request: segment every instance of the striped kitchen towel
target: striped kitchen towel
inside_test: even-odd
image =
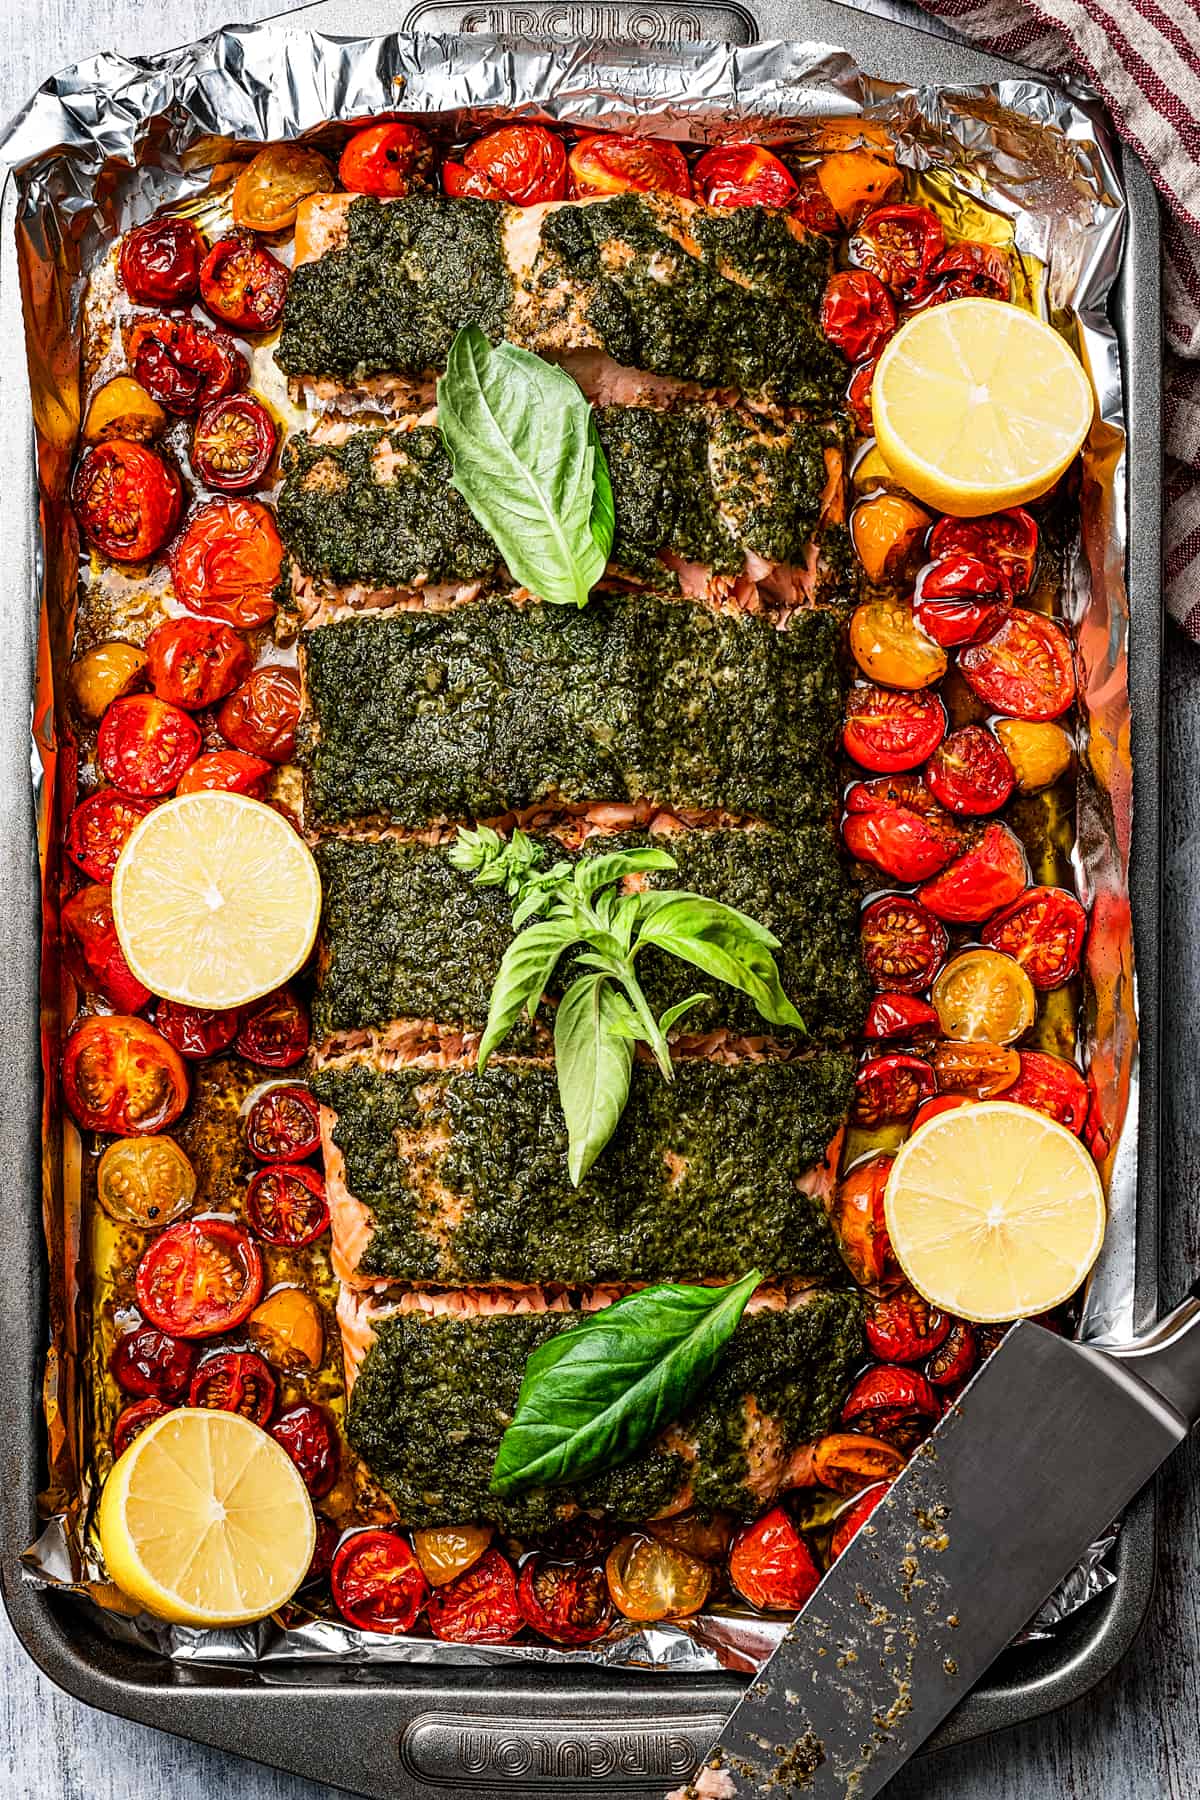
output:
[[[1164,573],[1168,611],[1190,636],[1200,642],[1200,0],[922,0],[922,5],[953,32],[987,50],[1055,74],[1076,74],[1102,96],[1121,134],[1152,176],[1163,199],[1163,276],[1165,344],[1164,395],[1167,464],[1165,474]]]

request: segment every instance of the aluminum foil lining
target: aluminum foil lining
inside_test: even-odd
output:
[[[652,58],[633,45],[543,45],[501,39],[391,36],[347,41],[271,24],[227,30],[151,59],[102,54],[48,80],[0,139],[0,152],[18,182],[17,238],[37,439],[42,530],[45,667],[36,712],[35,782],[44,867],[55,858],[55,816],[74,785],[74,763],[53,728],[53,675],[65,667],[75,582],[74,558],[63,553],[66,488],[79,421],[81,306],[86,273],[114,236],[164,204],[203,192],[213,166],[263,141],[297,138],[386,111],[433,119],[466,134],[513,115],[708,142],[751,136],[772,143],[816,144],[822,120],[866,118],[889,128],[900,159],[949,211],[1009,222],[1025,269],[1036,271],[1038,309],[1074,339],[1098,393],[1098,414],[1083,460],[1081,539],[1071,561],[1065,606],[1078,640],[1081,719],[1075,868],[1082,899],[1093,909],[1081,1034],[1107,1142],[1108,1237],[1083,1305],[1081,1334],[1101,1342],[1133,1334],[1136,1233],[1137,1015],[1128,875],[1132,797],[1125,582],[1125,444],[1118,344],[1106,309],[1121,255],[1126,214],[1113,138],[1096,98],[1027,78],[984,87],[902,89],[865,74],[842,50],[820,43],[655,47]],[[773,1650],[787,1624],[724,1609],[676,1626],[627,1626],[588,1651],[524,1645],[488,1650],[362,1633],[294,1604],[287,1615],[247,1629],[203,1633],[124,1615],[98,1561],[84,1496],[79,1295],[76,1288],[79,1168],[59,1119],[47,1113],[44,1205],[51,1258],[53,1335],[45,1391],[50,1445],[49,1520],[24,1559],[30,1579],[87,1597],[109,1634],[183,1663],[258,1662],[262,1676],[293,1661],[588,1662],[626,1669],[753,1672]],[[1038,1613],[1029,1630],[1039,1636],[1112,1583],[1106,1537]],[[49,1058],[58,1040],[54,1000],[46,998],[42,1031]]]

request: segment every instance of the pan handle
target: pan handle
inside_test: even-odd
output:
[[[1200,1283],[1198,1279],[1183,1301],[1140,1338],[1129,1345],[1104,1348],[1105,1354],[1111,1356],[1137,1375],[1166,1400],[1193,1426],[1200,1420]]]

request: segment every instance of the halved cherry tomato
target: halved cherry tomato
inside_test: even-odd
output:
[[[694,1512],[646,1522],[646,1529],[651,1536],[670,1547],[705,1562],[719,1562],[727,1553],[734,1529],[734,1516],[727,1512],[717,1512],[705,1517]]]
[[[909,605],[897,599],[879,598],[863,602],[855,609],[850,622],[850,647],[856,662],[870,680],[892,687],[910,690],[926,688],[939,681],[947,671],[947,658],[944,650],[924,632]]]
[[[154,802],[133,797],[111,788],[105,788],[89,797],[73,810],[67,827],[65,847],[73,862],[96,882],[110,883],[122,848],[136,826],[153,808]]]
[[[294,1404],[278,1415],[270,1427],[270,1434],[287,1452],[299,1470],[312,1497],[319,1500],[330,1491],[336,1482],[340,1463],[340,1453],[336,1429],[324,1409],[310,1402],[302,1401]]]
[[[187,1212],[195,1198],[197,1184],[194,1169],[186,1154],[171,1137],[154,1135],[117,1140],[108,1146],[100,1160],[97,1175],[97,1196],[105,1212],[115,1221],[144,1230],[159,1229]]]
[[[565,1562],[538,1552],[529,1557],[521,1567],[517,1588],[517,1605],[525,1623],[553,1643],[570,1646],[592,1642],[608,1629],[613,1614],[602,1562]]]
[[[247,1189],[247,1214],[256,1231],[269,1244],[284,1247],[300,1247],[312,1242],[328,1228],[330,1219],[323,1176],[316,1169],[286,1164],[266,1166],[254,1174]]]
[[[1049,990],[1062,986],[1077,974],[1087,930],[1087,915],[1076,897],[1063,889],[1051,887],[1031,887],[986,925],[980,936],[985,944],[1018,960],[1036,989]]]
[[[227,741],[243,752],[277,763],[289,760],[295,750],[295,732],[301,709],[300,675],[293,669],[279,664],[268,664],[255,670],[224,703],[217,714],[218,728]]]
[[[147,658],[143,651],[120,640],[109,640],[93,646],[71,662],[69,673],[71,693],[80,714],[90,722],[97,722],[112,701],[126,695],[140,685]]]
[[[134,695],[112,702],[101,723],[97,740],[97,758],[103,774],[117,788],[140,797],[157,797],[170,792],[201,750],[201,732],[193,719],[182,709],[150,695]]]
[[[110,1356],[110,1368],[115,1380],[124,1392],[166,1401],[179,1401],[187,1391],[196,1357],[195,1346],[155,1326],[142,1323],[118,1338]]]
[[[941,1403],[926,1377],[915,1370],[891,1363],[870,1366],[855,1381],[840,1413],[839,1423],[845,1428],[864,1432],[911,1450],[941,1414]]]
[[[912,204],[896,203],[875,208],[862,219],[850,240],[848,248],[851,262],[875,275],[898,295],[911,302],[921,300],[927,291],[930,268],[944,248],[945,238],[941,222],[929,208]]]
[[[999,247],[977,241],[963,241],[948,248],[937,257],[928,270],[926,289],[929,302],[933,304],[970,296],[1009,301],[1011,294],[1011,263],[1007,252]]]
[[[344,1538],[334,1554],[330,1576],[333,1599],[341,1615],[356,1628],[392,1635],[403,1635],[412,1630],[427,1600],[429,1590],[409,1542],[396,1531],[383,1529],[360,1530]]]
[[[331,166],[318,151],[299,144],[272,144],[257,152],[239,176],[233,188],[232,208],[235,225],[267,233],[281,232],[294,224],[299,203],[312,194],[332,192],[336,184]]]
[[[874,1286],[897,1268],[886,1225],[884,1211],[884,1190],[895,1157],[885,1154],[875,1154],[857,1163],[845,1173],[838,1185],[830,1217],[840,1254],[859,1286]]]
[[[143,306],[183,306],[191,303],[198,291],[199,273],[205,250],[204,241],[196,227],[189,221],[179,218],[156,218],[134,227],[123,237],[119,258],[120,278],[130,299]]]
[[[200,480],[208,487],[223,493],[246,492],[262,484],[276,447],[277,435],[275,425],[263,404],[251,394],[235,394],[212,402],[203,408],[197,418],[191,446],[191,461]]]
[[[155,1024],[160,1033],[184,1056],[190,1059],[202,1059],[220,1053],[232,1044],[237,1034],[240,1014],[235,1010],[212,1010],[161,999],[155,1012]]]
[[[866,1040],[881,1040],[897,1037],[909,1038],[939,1030],[938,1014],[930,1004],[910,994],[893,992],[876,994],[869,1006],[862,1033]]]
[[[571,151],[568,160],[572,193],[576,197],[634,192],[661,191],[688,198],[691,192],[690,174],[683,154],[675,143],[630,135],[598,134],[582,138]]]
[[[139,443],[116,439],[88,448],[79,463],[72,482],[72,504],[86,538],[106,557],[118,562],[143,562],[154,556],[172,535],[182,511],[182,486],[177,472],[157,451]]]
[[[1024,593],[1029,587],[1038,547],[1038,528],[1032,516],[1021,507],[994,514],[972,519],[946,517],[939,519],[930,535],[928,547],[930,558],[964,554],[1000,569],[1013,593]]]
[[[565,198],[567,186],[567,155],[559,137],[538,125],[516,124],[501,127],[466,147],[461,162],[446,160],[441,171],[446,194],[491,199],[524,206]]]
[[[955,816],[978,816],[995,811],[1009,799],[1015,786],[1015,776],[1010,763],[994,734],[981,725],[966,725],[951,733],[934,752],[924,773],[924,781],[937,801]]]
[[[939,696],[927,691],[903,691],[870,684],[852,688],[847,696],[843,729],[843,745],[850,756],[862,766],[885,774],[915,768],[935,751],[946,730],[946,714]]]
[[[134,376],[159,405],[172,414],[186,416],[196,413],[203,405],[245,387],[249,365],[226,334],[198,325],[189,317],[159,317],[137,320],[128,333],[127,352]]]
[[[131,1014],[139,1011],[150,1001],[150,992],[129,970],[116,933],[111,902],[111,888],[106,884],[89,884],[71,897],[62,910],[61,921],[65,962],[72,975],[86,991],[101,994],[118,1012]]]
[[[842,824],[843,838],[850,853],[900,882],[915,882],[936,874],[955,858],[961,848],[960,831],[918,782],[900,776],[856,783],[846,793],[847,816]]]
[[[695,165],[694,178],[697,194],[704,204],[721,209],[753,205],[783,209],[790,207],[798,192],[796,181],[780,158],[763,146],[751,144],[721,146],[706,152]]]
[[[426,1608],[429,1625],[435,1636],[443,1641],[484,1644],[507,1643],[518,1633],[524,1621],[518,1605],[516,1576],[509,1561],[499,1550],[491,1548],[471,1568],[431,1594]]]
[[[137,1267],[135,1286],[138,1305],[145,1317],[164,1331],[186,1339],[207,1338],[236,1328],[248,1318],[260,1298],[264,1278],[261,1252],[245,1228],[222,1218],[185,1219],[168,1227],[145,1251]]]
[[[140,1136],[159,1132],[179,1118],[188,1099],[188,1078],[184,1064],[175,1049],[142,1018],[121,1015],[84,1017],[68,1036],[63,1056],[63,1087],[68,1108],[82,1129],[122,1135]]]
[[[872,399],[873,380],[878,358],[871,358],[855,367],[846,390],[846,406],[856,431],[860,436],[869,437],[874,434],[874,425]]]
[[[994,631],[1004,618],[1009,590],[1004,578],[996,568],[964,554],[947,555],[925,566],[918,575],[913,598],[914,617],[927,635],[946,649],[974,642]]]
[[[873,1354],[883,1362],[905,1364],[918,1362],[932,1354],[944,1341],[951,1328],[952,1316],[932,1307],[914,1289],[906,1288],[889,1297],[876,1299],[868,1305],[864,1326],[868,1344]]]
[[[821,183],[815,166],[800,170],[797,174],[797,195],[791,209],[793,214],[809,231],[830,236],[840,236],[842,227],[839,215]]]
[[[897,315],[894,301],[878,277],[864,270],[837,271],[830,278],[821,303],[820,324],[826,339],[844,354],[849,362],[856,363],[877,356],[896,329]]]
[[[1036,998],[1030,978],[1013,957],[985,948],[968,948],[949,960],[933,984],[932,998],[944,1035],[957,1041],[1008,1044],[1025,1034],[1036,1016]]]
[[[167,1402],[153,1397],[147,1397],[124,1408],[115,1421],[112,1439],[112,1452],[114,1460],[118,1459],[134,1440],[154,1421],[174,1409]]]
[[[1004,1094],[1005,1099],[1030,1107],[1061,1123],[1078,1136],[1082,1134],[1088,1115],[1090,1092],[1086,1081],[1074,1065],[1059,1057],[1037,1051],[1021,1051],[1019,1055],[1020,1071],[1015,1081]]]
[[[254,1351],[225,1350],[209,1354],[200,1361],[192,1377],[188,1397],[188,1406],[239,1413],[261,1427],[266,1426],[275,1408],[277,1388],[275,1378],[265,1360]]]
[[[890,1482],[881,1482],[862,1491],[855,1500],[840,1516],[830,1544],[830,1556],[836,1560],[885,1496],[890,1486]]]
[[[946,1094],[937,1096],[921,1105],[911,1121],[910,1132],[914,1133],[929,1119],[971,1103],[965,1095]]]
[[[960,653],[959,666],[966,681],[979,698],[999,712],[1024,720],[1047,721],[1059,717],[1071,704],[1075,696],[1076,684],[1070,641],[1060,626],[1040,615],[1022,610],[1011,610],[994,632],[981,642],[970,646]]]
[[[863,958],[874,986],[914,994],[928,987],[947,954],[949,940],[945,927],[914,899],[901,895],[885,895],[871,902],[863,913],[860,930]]]
[[[321,1311],[311,1296],[296,1286],[276,1287],[254,1310],[247,1325],[247,1334],[276,1367],[288,1371],[304,1370],[315,1371],[322,1363],[325,1334]]]
[[[1023,849],[1013,833],[1004,825],[991,823],[985,829],[978,843],[942,872],[923,884],[918,893],[919,900],[936,916],[949,923],[975,923],[985,920],[1016,897],[1026,884],[1028,874]]]
[[[995,1043],[947,1041],[934,1046],[931,1057],[939,1092],[969,1099],[990,1099],[1006,1092],[1017,1078],[1020,1066],[1018,1052]]]
[[[870,1058],[857,1070],[851,1116],[855,1123],[868,1128],[904,1121],[912,1116],[919,1104],[935,1092],[934,1070],[925,1059],[906,1053],[889,1053],[882,1056]]]
[[[235,750],[206,753],[197,759],[181,779],[176,791],[180,794],[205,790],[244,793],[258,795],[265,777],[272,772],[273,765],[263,758],[251,756]]]
[[[284,551],[271,510],[260,502],[232,497],[207,501],[192,515],[170,553],[175,595],[189,611],[209,616],[241,629],[266,623],[275,613],[274,591],[280,576]]]
[[[978,1347],[974,1328],[964,1320],[955,1320],[943,1342],[925,1362],[925,1374],[929,1382],[939,1387],[958,1387],[971,1373],[978,1358]]]
[[[737,1535],[730,1552],[729,1575],[731,1583],[748,1602],[760,1610],[797,1612],[803,1607],[820,1581],[820,1573],[806,1542],[788,1513],[777,1505]]]
[[[425,183],[433,158],[432,146],[426,134],[416,126],[399,121],[388,121],[365,127],[352,135],[343,149],[338,166],[338,178],[343,187],[353,192],[383,197],[403,196]]]
[[[246,1141],[251,1154],[261,1162],[291,1163],[303,1161],[320,1147],[320,1112],[318,1104],[308,1088],[293,1084],[273,1086],[253,1103],[246,1121]]]
[[[249,671],[252,657],[244,641],[224,623],[196,618],[167,619],[152,632],[146,642],[147,671],[158,699],[186,710],[197,710],[212,705],[232,691]]]
[[[220,239],[209,252],[200,271],[200,289],[202,306],[220,324],[241,332],[257,333],[272,330],[282,317],[289,281],[288,269],[245,231]]]
[[[904,1469],[906,1455],[895,1446],[881,1439],[858,1433],[832,1433],[817,1441],[813,1458],[814,1473],[819,1484],[843,1494],[853,1493],[882,1481],[889,1482]]]
[[[443,1586],[474,1565],[489,1547],[493,1535],[492,1526],[470,1524],[458,1526],[434,1527],[414,1530],[412,1534],[413,1547],[421,1570],[432,1587]]]
[[[245,1011],[236,1041],[237,1052],[248,1061],[268,1068],[287,1068],[300,1061],[307,1050],[309,1039],[309,1022],[307,1012],[289,987],[275,990]]]
[[[851,537],[856,552],[869,580],[876,583],[898,577],[912,559],[917,545],[929,525],[930,515],[902,494],[879,493],[861,501],[854,509],[851,518]]]
[[[625,1617],[642,1622],[657,1622],[667,1618],[686,1617],[700,1610],[709,1595],[714,1575],[709,1565],[653,1538],[640,1534],[627,1534],[609,1551],[604,1568],[612,1601]]]
[[[1024,793],[1037,792],[1053,784],[1070,770],[1073,754],[1071,739],[1061,725],[1012,719],[1000,719],[995,722],[996,733],[1013,767],[1018,788]]]

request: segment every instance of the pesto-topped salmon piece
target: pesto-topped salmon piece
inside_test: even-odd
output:
[[[724,1063],[695,1058],[677,1060],[669,1084],[653,1066],[636,1063],[628,1102],[609,1144],[577,1188],[569,1180],[566,1129],[553,1068],[528,1061],[491,1062],[484,1073],[403,1066],[387,1072],[352,1060],[318,1070],[311,1085],[324,1110],[323,1131],[335,1266],[340,1278],[361,1284],[375,1278],[448,1284],[659,1280],[695,1276],[725,1279],[757,1267],[775,1276],[830,1277],[841,1267],[818,1192],[828,1185],[826,1159],[849,1105],[853,1067],[847,1053],[826,1051],[798,1060]]]
[[[833,1426],[855,1369],[864,1357],[861,1299],[846,1289],[813,1290],[748,1311],[725,1347],[713,1379],[683,1416],[625,1464],[571,1487],[536,1488],[502,1499],[490,1491],[490,1477],[500,1440],[514,1413],[526,1359],[541,1344],[568,1327],[579,1314],[565,1311],[439,1315],[362,1301],[368,1320],[359,1329],[366,1345],[348,1411],[348,1435],[396,1506],[402,1522],[416,1527],[484,1519],[516,1533],[538,1532],[583,1509],[632,1524],[693,1505],[705,1513],[725,1508],[744,1518],[755,1515],[782,1490],[810,1481],[811,1444]]]
[[[710,810],[783,824],[830,819],[835,797],[833,754],[841,714],[840,615],[830,610],[801,610],[785,632],[753,616],[718,614],[682,601],[639,595],[593,597],[583,609],[492,600],[445,613],[411,612],[339,622],[304,634],[300,650],[306,702],[298,755],[306,770],[306,821],[318,829],[372,819],[412,829],[446,820],[489,819],[538,805],[573,806],[608,800]]]

